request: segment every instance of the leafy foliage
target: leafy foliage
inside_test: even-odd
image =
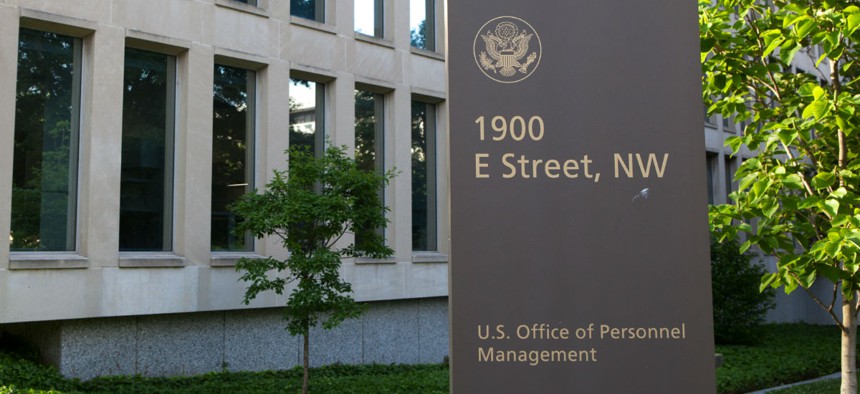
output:
[[[54,367],[44,366],[32,359],[0,349],[0,393],[18,393],[41,392],[55,390],[66,391],[73,390],[78,381],[65,379]]]
[[[248,372],[220,372],[187,377],[149,378],[138,376],[121,376],[101,377],[82,382],[76,379],[65,379],[52,367],[41,365],[14,353],[0,351],[0,394],[121,393],[127,394],[162,393],[248,393],[296,392],[301,386],[302,369],[298,368],[282,371]],[[335,365],[313,369],[318,378],[309,386],[314,393],[448,393],[448,367],[443,364],[427,365],[367,365],[357,366]]]
[[[38,364],[13,353],[0,351],[0,393],[149,393],[251,393],[294,392],[299,389],[302,373],[300,367],[284,371],[246,372],[220,372],[188,377],[158,378],[146,378],[139,376],[118,376],[97,378],[84,382],[62,378],[54,368]],[[829,374],[838,367],[837,359],[839,344],[832,327],[791,324],[777,325],[770,324],[762,326],[761,341],[754,345],[717,345],[716,351],[724,355],[724,364],[716,370],[718,390],[722,394],[748,392]],[[316,379],[310,385],[312,392],[329,393],[448,393],[448,366],[444,364],[427,365],[335,365],[313,369]],[[7,371],[22,371],[13,374]]]
[[[242,258],[236,268],[243,273],[241,279],[249,283],[244,300],[247,304],[261,292],[270,291],[282,294],[289,284],[296,282],[296,287],[288,298],[285,313],[291,335],[307,335],[309,329],[325,316],[324,328],[335,327],[346,318],[355,317],[360,313],[360,308],[349,295],[352,287],[340,278],[339,271],[342,257],[365,257],[380,258],[389,256],[394,252],[385,245],[383,236],[374,230],[386,226],[385,214],[387,210],[378,197],[378,191],[394,174],[379,175],[358,169],[354,161],[346,156],[344,147],[330,147],[322,158],[316,158],[305,149],[297,147],[287,151],[290,158],[289,171],[276,171],[263,193],[248,193],[232,206],[232,210],[245,219],[236,227],[237,235],[249,231],[254,237],[277,236],[291,253],[287,259],[281,260],[271,257],[262,259]],[[352,244],[338,249],[337,244],[348,231],[366,240],[359,245]],[[267,275],[271,269],[286,275],[275,277]]]
[[[385,216],[387,210],[379,195],[379,191],[395,175],[391,172],[383,174],[363,170],[345,154],[346,147],[329,147],[322,157],[317,158],[304,146],[295,146],[287,151],[290,159],[289,171],[276,171],[263,193],[250,193],[243,196],[232,206],[232,210],[244,219],[235,227],[236,234],[251,233],[254,237],[277,236],[290,253],[285,260],[269,257],[262,259],[241,258],[235,268],[243,273],[241,279],[249,283],[244,298],[246,305],[261,292],[272,291],[280,295],[290,286],[294,284],[283,312],[290,335],[303,335],[304,393],[308,390],[309,350],[309,330],[321,321],[324,329],[332,329],[346,319],[359,316],[363,309],[351,296],[351,285],[340,278],[341,258],[352,257],[384,258],[394,253],[385,245],[383,229],[387,223]],[[357,241],[342,248],[338,243],[347,232],[354,234]],[[277,275],[271,276],[270,271],[275,271]]]
[[[754,343],[759,340],[758,330],[767,311],[774,307],[774,290],[769,288],[762,292],[758,292],[758,285],[765,270],[761,264],[751,263],[751,256],[746,253],[739,253],[737,241],[727,240],[722,243],[711,243],[711,264],[715,342],[723,344],[741,343],[746,344]]]
[[[848,361],[855,358],[858,302],[857,292],[860,288],[860,211],[858,193],[860,182],[860,133],[856,133],[860,118],[860,92],[857,88],[860,33],[860,7],[850,0],[807,1],[803,0],[718,0],[714,2],[699,0],[701,54],[703,65],[703,96],[710,111],[738,119],[752,119],[741,135],[726,142],[736,153],[743,148],[758,152],[758,156],[742,162],[734,178],[739,179],[739,190],[731,195],[735,204],[711,207],[709,224],[721,239],[734,239],[742,232],[746,240],[741,246],[742,252],[756,245],[763,253],[776,257],[778,270],[763,277],[761,287],[783,287],[787,294],[799,288],[804,290],[827,312],[841,329],[843,338],[842,393],[857,393],[856,364]],[[821,279],[833,285],[832,296],[822,298],[808,290]]]
[[[807,2],[803,1],[775,1],[772,6],[751,1],[719,0],[716,6],[700,1],[700,28],[704,77],[704,97],[711,111],[719,112],[725,117],[752,118],[742,136],[732,137],[727,144],[736,152],[744,146],[761,154],[746,161],[738,168],[739,190],[731,196],[736,204],[713,207],[710,213],[712,227],[724,240],[744,232],[748,239],[740,249],[745,250],[754,245],[779,258],[779,272],[766,276],[763,286],[784,286],[788,293],[800,287],[807,289],[821,277],[840,285],[843,295],[851,300],[859,287],[860,209],[856,208],[860,166],[860,136],[854,132],[859,120],[855,114],[860,98],[856,91],[855,41],[860,39],[860,34],[855,34],[860,22],[860,9],[846,1]],[[792,60],[807,56],[810,69],[806,71],[792,66]]]

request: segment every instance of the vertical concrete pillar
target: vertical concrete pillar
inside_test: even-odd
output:
[[[0,5],[0,55],[0,98],[0,169],[4,169],[0,173],[0,212],[7,213],[11,211],[13,153],[14,147],[17,58],[17,51],[19,24],[19,16],[16,8]],[[0,214],[0,270],[8,269],[9,265],[9,249],[10,241],[9,237],[11,223],[10,214]]]
[[[125,29],[102,24],[96,33],[87,40],[84,53],[84,71],[83,84],[85,92],[82,102],[82,120],[80,180],[80,221],[82,253],[89,258],[92,266],[116,266],[118,261],[119,227],[119,209],[121,164]]]

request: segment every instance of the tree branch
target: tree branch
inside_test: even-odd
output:
[[[755,34],[755,39],[759,49],[757,57],[766,70],[769,77],[773,85],[772,91],[776,95],[776,99],[781,102],[781,95],[778,84],[772,71],[767,67],[768,65],[763,55],[764,53],[765,47],[761,37],[761,34],[752,17],[752,13],[748,13],[746,19],[747,22]],[[766,83],[765,86],[769,86]]]
[[[812,53],[810,53],[809,48],[805,48],[803,51],[807,56],[814,67],[816,73],[820,76],[822,80],[826,80],[827,76],[816,66],[817,59],[813,57]]]
[[[833,320],[841,329],[846,330],[842,322],[834,312],[833,310],[835,305],[835,296],[829,307],[826,305],[806,287],[802,285],[798,286],[803,289],[813,300],[817,304],[826,311]],[[793,273],[789,273],[799,284],[800,282],[799,278]]]
[[[839,80],[839,73],[838,60],[834,59],[830,63],[830,70],[831,74],[830,78],[833,89],[834,105],[834,112],[837,112],[838,117],[838,99],[841,88],[841,84]],[[846,151],[845,133],[841,128],[837,128],[838,148],[838,167],[841,171],[845,169]],[[845,182],[840,170],[837,174],[841,188],[845,186]]]

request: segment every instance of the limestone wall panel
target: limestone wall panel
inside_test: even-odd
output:
[[[271,40],[278,37],[278,25],[263,16],[241,12],[223,7],[215,7],[214,22],[217,27],[214,31],[214,46],[230,49],[242,53],[246,53],[262,57],[271,57],[273,46]]]

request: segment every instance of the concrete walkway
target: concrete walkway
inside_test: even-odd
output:
[[[747,394],[758,394],[771,393],[769,392],[785,389],[787,388],[814,382],[831,379],[839,379],[841,375],[838,372],[833,374],[814,379],[796,383],[789,384],[781,386],[757,391],[749,393]]]

